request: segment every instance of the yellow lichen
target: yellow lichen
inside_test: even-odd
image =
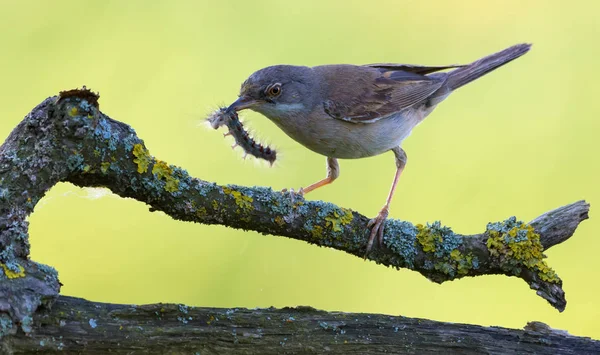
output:
[[[252,210],[253,208],[252,206],[253,198],[249,196],[245,195],[241,192],[236,190],[234,190],[228,187],[223,187],[223,192],[228,195],[234,197],[236,204],[237,205],[244,210]]]
[[[8,268],[5,264],[1,263],[0,262],[0,266],[2,266],[4,272],[7,277],[7,278],[12,279],[18,278],[25,277],[25,272],[24,268],[20,265],[17,264],[19,271],[15,272]]]
[[[350,209],[342,208],[343,213],[344,213],[340,218],[342,225],[346,225],[353,221],[353,215],[351,210]]]
[[[342,213],[341,217],[337,210],[333,210],[325,219],[327,225],[330,226],[333,231],[338,232],[342,232],[342,227],[350,223],[353,219],[352,211],[348,209],[342,208],[343,215]]]
[[[461,253],[457,248],[450,253],[450,256],[453,260],[458,261],[461,259]]]
[[[156,176],[160,180],[165,180],[165,190],[169,192],[174,192],[178,190],[179,184],[179,180],[172,176],[173,171],[172,167],[167,164],[167,163],[163,161],[157,160],[152,169],[152,174]]]
[[[78,108],[76,107],[72,107],[69,111],[69,113],[68,111],[69,116],[73,117],[78,115]]]
[[[436,242],[440,243],[444,240],[441,235],[442,234],[434,233],[430,230],[431,229],[426,227],[421,224],[416,224],[417,232],[417,239],[421,245],[424,252],[435,252],[436,248],[435,247]]]
[[[152,174],[156,175],[158,179],[165,179],[171,176],[171,175],[173,171],[171,167],[165,162],[160,160],[157,160],[152,169]]]
[[[101,151],[100,150],[96,148],[93,152],[93,155],[96,157],[100,157],[101,153]]]
[[[142,144],[139,143],[134,145],[133,154],[136,158],[132,161],[137,164],[137,170],[139,174],[144,173],[148,171],[148,167],[150,163],[152,158],[150,155],[148,149],[144,148]]]
[[[451,259],[456,262],[455,268],[459,276],[465,276],[473,266],[473,256],[471,253],[466,255],[462,254],[458,249],[454,249],[450,254]]]
[[[282,226],[286,224],[285,220],[280,216],[276,216],[274,219],[275,223],[276,223],[280,226]]]
[[[217,201],[215,200],[213,200],[212,203],[213,210],[218,210],[219,206]]]
[[[85,166],[84,164],[83,171],[84,173],[88,173],[89,172],[91,168],[90,166],[86,164]]]
[[[207,216],[208,213],[207,212],[206,208],[202,207],[201,206],[198,210],[197,208],[196,214],[199,218],[203,218]]]
[[[100,169],[103,174],[105,174],[107,173],[109,168],[110,168],[110,162],[102,162],[101,165]]]
[[[179,186],[179,180],[174,178],[171,176],[170,176],[166,179],[165,190],[168,192],[174,192],[178,190]]]
[[[496,230],[487,230],[488,235],[487,246],[491,256],[498,257],[503,257],[502,262],[516,272],[518,268],[523,266],[536,272],[541,279],[548,282],[559,282],[560,280],[554,271],[547,264],[544,260],[543,247],[540,241],[540,236],[535,231],[533,227],[526,224],[522,223],[513,227],[505,233],[500,232]]]
[[[487,241],[487,247],[489,251],[491,256],[495,256],[493,257],[499,256],[499,251],[503,249],[504,248],[504,244],[502,240],[500,238],[500,233],[496,231],[490,231],[488,232],[490,236]]]
[[[321,226],[317,225],[318,226],[314,226],[311,231],[311,234],[314,239],[319,239],[323,237],[323,229]]]

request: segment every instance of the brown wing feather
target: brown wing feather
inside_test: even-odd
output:
[[[373,84],[365,88],[359,96],[353,97],[338,98],[338,100],[327,100],[324,104],[324,109],[331,117],[354,123],[372,123],[390,115],[424,101],[443,85],[447,76],[443,75],[427,76],[411,72],[395,70],[380,71],[379,75],[373,80]]]

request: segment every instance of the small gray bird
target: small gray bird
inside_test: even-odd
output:
[[[247,108],[262,114],[272,121],[290,137],[312,151],[327,157],[327,177],[299,191],[305,194],[334,181],[339,175],[338,159],[354,159],[375,156],[391,150],[395,154],[397,170],[385,204],[377,216],[367,224],[371,231],[366,251],[370,251],[377,235],[379,244],[383,242],[384,222],[388,216],[390,203],[399,178],[406,164],[407,156],[401,146],[402,142],[427,115],[454,90],[525,54],[530,48],[531,44],[519,44],[466,65],[430,66],[385,63],[364,65],[325,65],[312,67],[284,65],[270,66],[256,71],[242,84],[238,99],[228,107],[226,112],[232,113]],[[439,72],[446,69],[455,69],[448,72]]]

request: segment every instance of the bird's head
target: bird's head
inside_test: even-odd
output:
[[[242,83],[239,98],[227,108],[228,112],[249,109],[260,113],[272,120],[282,120],[312,110],[315,104],[319,89],[312,69],[308,67],[284,65],[277,65],[264,68],[255,72]]]

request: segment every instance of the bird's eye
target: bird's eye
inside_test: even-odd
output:
[[[280,83],[276,83],[274,84],[269,86],[266,91],[269,96],[274,97],[279,96],[281,93],[281,85]]]

